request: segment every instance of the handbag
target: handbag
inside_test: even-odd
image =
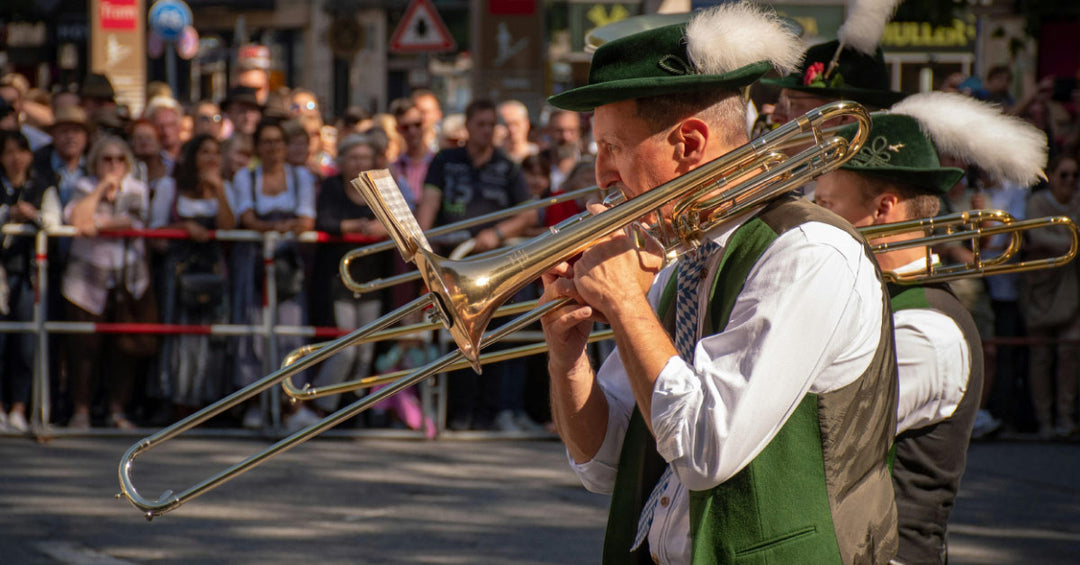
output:
[[[113,306],[114,318],[117,323],[152,323],[158,320],[157,302],[152,291],[145,292],[142,298],[135,298],[127,287],[127,264],[125,260],[121,273],[120,283],[114,289],[114,302]],[[133,357],[151,357],[157,354],[159,346],[159,337],[155,334],[144,332],[128,332],[117,334],[115,343],[117,348],[121,353]],[[126,259],[129,241],[125,239],[125,258]]]
[[[201,310],[206,309],[214,309],[224,304],[228,293],[226,276],[217,269],[221,254],[214,248],[200,246],[190,250],[185,260],[178,262],[176,267],[177,279],[177,298],[181,308]]]
[[[215,309],[224,302],[226,291],[226,282],[224,276],[218,273],[208,272],[184,272],[178,277],[179,300],[181,306],[190,309]]]
[[[288,300],[302,293],[304,286],[304,264],[296,244],[288,242],[278,246],[275,252],[273,263],[277,298],[279,302]]]

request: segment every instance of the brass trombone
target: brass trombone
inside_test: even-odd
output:
[[[593,186],[521,204],[502,210],[428,230],[424,234],[431,239],[447,237],[475,226],[482,225],[516,215],[522,212],[542,208],[562,202],[598,195],[602,192],[597,187]],[[377,253],[386,251],[394,248],[394,243],[391,239],[356,248],[346,253],[340,263],[340,275],[345,286],[357,295],[373,292],[409,282],[421,280],[421,273],[416,270],[371,280],[363,283],[356,280],[352,275],[350,268],[352,261]],[[824,127],[814,131],[806,131],[790,137],[777,146],[783,150],[794,150],[815,143],[817,137],[833,135],[847,124]],[[498,255],[502,250],[497,249],[480,254],[474,255],[473,258]],[[871,119],[886,112],[870,112]],[[451,239],[450,243],[457,243],[457,240]]]
[[[482,333],[500,305],[551,267],[583,251],[599,238],[624,228],[674,200],[685,219],[677,218],[665,233],[664,247],[673,254],[697,245],[704,232],[738,214],[768,202],[818,176],[833,171],[861,149],[871,128],[869,115],[861,105],[848,101],[828,103],[694,170],[612,208],[537,237],[492,257],[451,261],[435,256],[405,207],[406,218],[393,216],[402,208],[383,199],[401,195],[386,171],[369,171],[361,175],[367,182],[355,182],[406,260],[416,262],[431,292],[277,371],[259,381],[132,445],[121,458],[118,469],[121,494],[150,519],[175,509],[278,454],[292,448],[358,414],[378,402],[442,371],[463,358],[476,370],[480,370],[479,350],[529,325],[565,301],[552,301],[486,334]],[[449,330],[459,348],[395,381],[305,429],[292,434],[259,453],[179,493],[168,490],[153,501],[140,495],[131,478],[136,457],[223,411],[258,394],[274,384],[399,321],[413,311],[433,305],[428,314]],[[852,140],[815,133],[816,144],[790,157],[776,150],[778,145],[803,132],[819,132],[826,122],[849,116],[860,124]]]
[[[921,271],[907,273],[883,272],[886,281],[901,284],[945,282],[959,279],[1059,267],[1074,259],[1080,246],[1080,230],[1072,220],[1064,216],[1039,218],[1018,221],[1002,210],[971,210],[937,217],[856,228],[868,240],[920,232],[922,237],[896,242],[871,244],[872,252],[881,253],[915,247],[929,247],[942,244],[969,241],[975,258],[971,263],[944,265],[934,263],[930,251],[926,256],[927,266]],[[1072,241],[1070,249],[1061,256],[1015,262],[1021,250],[1023,232],[1057,226],[1070,230]],[[354,391],[384,384],[402,376],[406,372],[398,371],[322,387],[296,386],[289,377],[282,382],[283,391],[295,402]],[[481,355],[481,365],[547,352],[546,345],[541,342]],[[437,323],[422,323],[373,334],[361,342],[378,341],[441,328]],[[999,256],[984,257],[981,240],[999,234],[1008,235],[1008,244]],[[288,354],[281,366],[288,366],[296,360],[333,342],[308,344]],[[502,307],[496,311],[496,315],[524,312],[536,307],[537,301],[529,301]],[[612,338],[610,329],[590,334],[590,342]],[[465,368],[465,362],[457,362],[450,369]]]
[[[543,208],[567,201],[587,198],[600,193],[596,186],[593,186],[528,201],[518,205],[465,220],[427,230],[424,235],[432,239],[450,236],[476,226],[484,225],[528,211]],[[348,252],[341,259],[339,268],[344,286],[357,295],[368,293],[411,281],[420,280],[419,271],[413,271],[364,283],[357,281],[352,275],[350,267],[352,262],[366,256],[393,249],[395,245],[393,240],[389,239],[384,241],[359,247]],[[492,250],[488,254],[497,254],[500,250]]]
[[[871,249],[877,254],[908,248],[966,241],[970,242],[973,255],[972,263],[953,265],[941,265],[933,263],[930,252],[926,253],[926,266],[920,271],[909,273],[884,272],[887,281],[902,284],[933,282],[944,282],[965,278],[987,276],[1006,273],[1017,273],[1061,266],[1074,259],[1080,246],[1080,230],[1072,220],[1064,216],[1055,216],[1018,220],[1002,210],[972,210],[931,218],[919,219],[865,227],[859,230],[867,240],[920,232],[925,235],[920,238],[872,244]],[[1057,227],[1069,230],[1072,242],[1066,253],[1056,257],[1017,261],[1021,247],[1023,234],[1030,230]],[[997,235],[1008,235],[1008,244],[1000,254],[987,258],[982,251],[982,240]]]

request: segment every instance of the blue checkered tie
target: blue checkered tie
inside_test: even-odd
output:
[[[684,253],[679,262],[677,278],[675,345],[680,356],[688,363],[692,363],[696,340],[698,315],[698,289],[705,264],[707,258],[715,246],[712,242],[708,242],[700,248]]]
[[[676,316],[675,333],[675,345],[680,356],[688,363],[692,364],[696,341],[698,312],[698,290],[706,260],[719,246],[708,240],[702,247],[685,253],[680,257],[677,276]],[[631,551],[635,550],[644,542],[652,523],[656,507],[661,497],[668,486],[673,475],[672,469],[668,465],[643,506]]]

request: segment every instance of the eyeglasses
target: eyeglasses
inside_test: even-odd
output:
[[[422,127],[422,122],[399,122],[399,126],[403,129],[418,129]]]
[[[222,118],[221,114],[206,115],[208,114],[202,114],[198,116],[200,121],[205,122],[212,122],[217,123],[221,122]]]
[[[1060,171],[1058,174],[1059,177],[1066,178],[1077,178],[1080,174],[1076,171]]]
[[[302,110],[313,111],[318,108],[317,103],[313,101],[309,101],[303,104],[299,104],[293,103],[290,108],[294,111],[298,111]]]
[[[114,163],[112,164],[120,163],[124,163],[126,160],[123,155],[102,155],[99,160],[103,163]]]

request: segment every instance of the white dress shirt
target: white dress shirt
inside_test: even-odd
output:
[[[941,422],[954,414],[967,389],[971,358],[969,347],[960,329],[953,319],[934,309],[901,309],[893,314],[899,386],[897,434]],[[920,259],[895,270],[899,273],[919,272],[925,269],[925,260]],[[932,263],[938,263],[938,256],[932,255]]]
[[[781,234],[768,248],[750,272],[732,310],[728,325],[722,333],[706,336],[697,342],[692,366],[673,355],[657,378],[652,398],[652,424],[659,454],[673,467],[676,475],[660,498],[648,537],[655,560],[663,564],[689,563],[690,551],[687,489],[708,490],[738,473],[772,440],[806,394],[835,391],[855,381],[870,364],[879,344],[884,296],[872,260],[866,256],[862,244],[837,227],[811,221]],[[587,490],[611,494],[623,440],[635,402],[618,349],[603,364],[596,375],[610,407],[607,434],[597,454],[588,462],[569,461]],[[710,257],[700,293],[703,313],[722,252]],[[675,266],[661,271],[648,295],[654,310]],[[709,235],[723,249],[739,223],[733,222]]]

